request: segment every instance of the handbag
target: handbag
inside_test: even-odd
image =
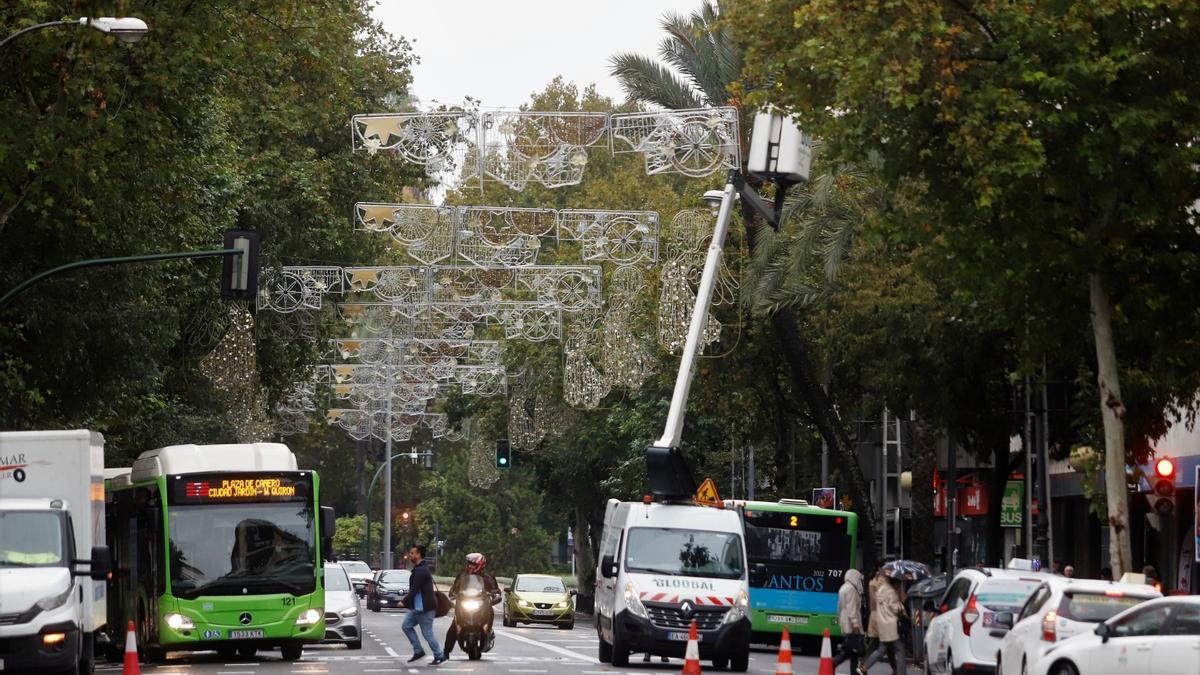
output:
[[[900,614],[897,619],[897,626],[900,639],[906,642],[910,641],[912,625],[910,618],[905,614]]]
[[[445,593],[439,590],[435,592],[437,606],[435,616],[439,618],[447,615],[452,608],[453,604]]]
[[[844,636],[843,645],[844,650],[848,653],[857,656],[863,656],[866,652],[866,645],[863,633],[851,633]]]

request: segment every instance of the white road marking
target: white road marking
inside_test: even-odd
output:
[[[584,655],[578,652],[573,651],[537,640],[526,637],[507,631],[497,631],[496,634],[502,636],[522,642],[534,645],[573,659],[591,663],[600,663],[598,659]]]
[[[507,673],[508,672],[513,673],[544,673],[548,672],[547,670],[533,669],[508,669]]]
[[[364,672],[403,672],[403,669],[397,668],[391,668],[389,669],[364,669],[363,673]]]
[[[388,647],[387,646],[386,651],[388,655],[394,658],[400,658],[399,654],[395,652],[392,648]]]

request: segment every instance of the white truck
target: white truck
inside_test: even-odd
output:
[[[57,431],[0,432],[0,673],[92,673],[97,640],[103,633],[106,611],[106,581],[109,557],[105,543],[103,436],[86,430]]]
[[[631,652],[679,658],[685,655],[691,623],[697,624],[699,658],[711,660],[715,668],[744,672],[748,669],[751,633],[747,560],[741,516],[737,511],[687,504],[623,502],[611,498],[607,504],[596,579],[596,625],[599,636],[599,660],[617,667],[627,667]]]

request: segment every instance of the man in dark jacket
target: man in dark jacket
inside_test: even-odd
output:
[[[432,575],[425,561],[425,546],[414,546],[410,551],[410,558],[414,565],[409,581],[409,592],[402,604],[409,610],[401,626],[413,649],[413,654],[408,661],[413,662],[425,657],[425,653],[418,639],[415,626],[419,625],[424,636],[434,656],[433,664],[437,665],[445,661],[445,657],[433,631],[433,625],[437,609],[437,599]]]

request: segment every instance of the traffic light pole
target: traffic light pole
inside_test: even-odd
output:
[[[245,250],[238,248],[228,248],[226,249],[187,252],[181,252],[135,256],[89,259],[66,264],[40,273],[24,281],[0,297],[0,309],[6,306],[25,291],[40,282],[52,276],[78,269],[136,263],[157,262],[170,260],[212,257],[241,256],[246,254]]]
[[[389,454],[388,460],[375,471],[366,494],[366,498],[367,508],[365,513],[366,517],[365,519],[366,527],[363,552],[363,559],[368,561],[369,557],[371,535],[370,530],[371,517],[370,508],[370,498],[376,484],[381,473],[387,470],[390,476],[391,461],[400,457],[407,457],[414,458],[426,453],[401,452],[403,453]],[[385,511],[388,515],[387,520],[390,527],[390,505]],[[385,539],[390,545],[390,537],[385,533]]]

